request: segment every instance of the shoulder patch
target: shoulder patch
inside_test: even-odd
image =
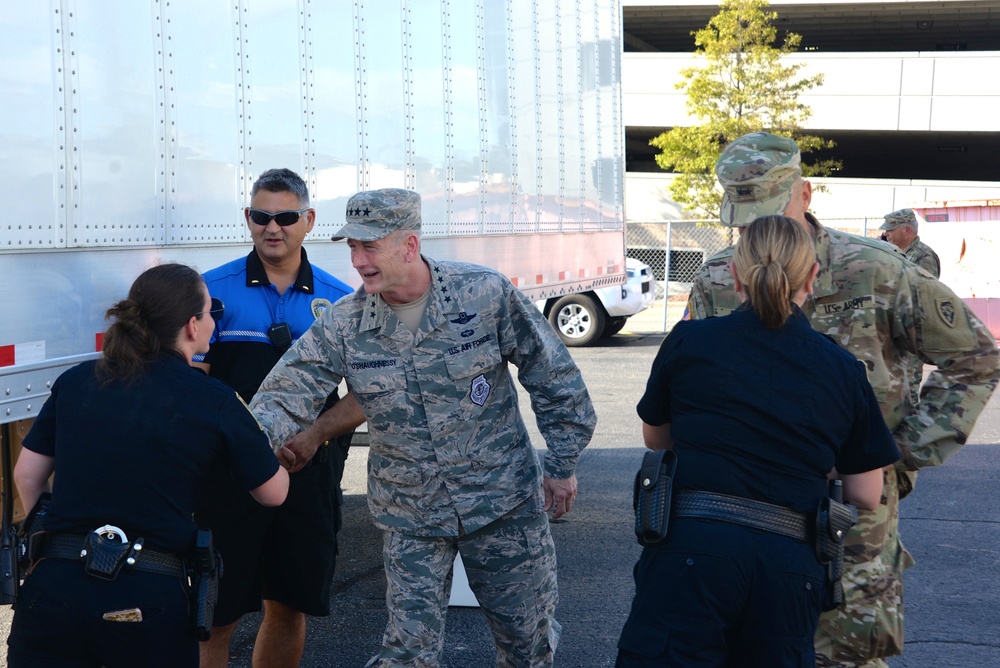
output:
[[[233,392],[238,400],[244,407],[257,424],[259,429],[263,432],[264,430],[262,425],[256,416],[243,399],[237,392]]]
[[[953,299],[949,298],[938,298],[935,300],[937,312],[942,321],[949,327],[954,328],[956,319],[956,306]]]
[[[318,319],[322,314],[331,304],[329,300],[322,298],[317,298],[312,300],[311,305],[311,310],[314,318]]]
[[[923,305],[913,314],[921,320],[918,327],[919,339],[922,350],[933,353],[953,352],[974,350],[976,346],[976,328],[970,320],[968,312],[964,302],[938,281],[921,279],[916,286],[918,298],[917,303]]]

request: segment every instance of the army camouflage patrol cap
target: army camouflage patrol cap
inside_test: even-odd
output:
[[[909,208],[905,208],[889,213],[884,216],[885,222],[881,225],[879,229],[886,230],[892,230],[904,224],[916,225],[917,223],[915,214],[913,210]]]
[[[715,169],[718,180],[724,191],[720,218],[728,226],[740,227],[748,225],[758,217],[783,213],[790,201],[795,180],[801,173],[799,148],[793,139],[766,133],[751,133],[736,139],[725,148],[717,161]]]
[[[335,233],[331,240],[337,241],[347,238],[366,242],[379,240],[397,230],[419,230],[421,226],[421,199],[418,193],[408,190],[396,188],[386,188],[377,190],[358,192],[348,200],[346,208],[346,224]]]

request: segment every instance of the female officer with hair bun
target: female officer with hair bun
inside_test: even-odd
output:
[[[724,317],[677,323],[661,345],[638,408],[645,445],[652,450],[672,449],[676,454],[674,510],[664,541],[645,546],[635,570],[636,594],[619,642],[618,667],[755,666],[770,668],[813,666],[813,640],[823,596],[824,573],[809,536],[808,524],[827,493],[828,475],[842,478],[845,501],[863,508],[876,508],[882,492],[882,468],[900,457],[882,416],[862,364],[828,338],[814,331],[800,307],[809,296],[818,269],[812,239],[798,222],[782,215],[757,218],[741,235],[730,267],[744,301],[742,308]],[[797,533],[768,518],[797,519]]]
[[[51,473],[55,473],[51,496],[43,522],[43,539],[19,593],[8,644],[8,667],[19,668],[71,667],[198,666],[198,645],[190,615],[184,560],[193,557],[197,528],[191,517],[213,462],[226,459],[240,483],[262,505],[279,505],[287,494],[288,474],[280,467],[256,421],[233,390],[189,365],[194,354],[207,351],[215,320],[224,307],[211,299],[200,274],[185,265],[165,264],[144,271],[133,284],[127,297],[106,312],[113,321],[104,338],[104,357],[75,366],[59,377],[26,439],[13,474],[24,507],[31,508],[47,489]]]

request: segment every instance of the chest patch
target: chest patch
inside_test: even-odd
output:
[[[871,295],[852,297],[845,300],[834,302],[817,304],[816,309],[820,314],[828,315],[848,312],[862,310],[874,307],[874,298]]]
[[[479,406],[484,405],[491,391],[491,387],[483,374],[481,374],[473,379],[471,383],[469,396],[472,402]]]

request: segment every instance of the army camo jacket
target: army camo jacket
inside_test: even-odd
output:
[[[926,244],[921,241],[918,235],[902,252],[906,259],[930,272],[935,278],[940,277],[940,261],[938,256],[934,250]]]
[[[344,378],[367,416],[369,432],[368,501],[376,523],[381,529],[397,529],[414,535],[451,536],[459,534],[459,518],[466,533],[480,529],[529,499],[540,505],[542,471],[519,411],[517,392],[507,364],[518,367],[518,380],[529,393],[540,431],[546,441],[545,476],[563,479],[573,474],[580,453],[592,436],[597,418],[579,369],[543,315],[509,280],[494,270],[470,264],[425,259],[431,271],[432,288],[421,324],[414,336],[380,297],[360,289],[329,308],[284,356],[265,380],[251,406],[275,447],[312,422],[330,391]]]
[[[1000,359],[994,339],[986,327],[949,288],[879,242],[824,227],[811,216],[820,271],[814,284],[814,293],[802,308],[816,330],[831,337],[863,362],[887,425],[894,434],[903,456],[897,466],[910,471],[942,463],[963,445],[996,386],[1000,371]],[[732,247],[710,257],[697,273],[687,306],[692,319],[726,315],[740,304],[729,269]],[[923,386],[917,407],[909,400],[905,359],[906,352],[917,354],[924,362],[937,366]]]

